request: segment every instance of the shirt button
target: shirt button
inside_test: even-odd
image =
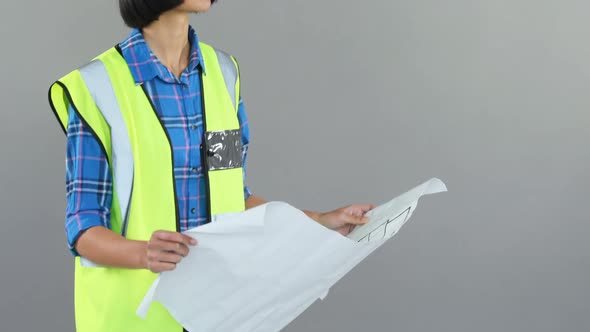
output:
[[[196,213],[196,209],[194,208],[192,208],[191,211],[192,214],[195,214]]]
[[[194,167],[190,170],[194,173],[195,173],[199,170],[195,167]]]
[[[191,131],[192,129],[193,131],[197,129],[197,126],[195,125],[191,125],[190,129],[191,127]]]

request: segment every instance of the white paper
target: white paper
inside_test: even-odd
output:
[[[144,318],[152,301],[159,301],[166,307],[174,318],[190,332],[279,331],[297,317],[319,298],[324,298],[332,286],[354,267],[399,230],[411,215],[422,195],[446,191],[444,183],[437,179],[432,179],[368,213],[370,222],[356,229],[347,237],[326,228],[309,218],[301,211],[284,202],[272,202],[241,213],[217,217],[215,222],[185,232],[199,241],[199,245],[191,250],[174,271],[162,273],[149,290],[136,314]]]
[[[413,214],[418,202],[418,198],[424,195],[448,191],[445,185],[440,179],[434,178],[422,184],[384,204],[379,206],[365,214],[370,220],[367,224],[356,228],[347,236],[355,241],[367,242],[378,239],[389,238],[393,236]]]

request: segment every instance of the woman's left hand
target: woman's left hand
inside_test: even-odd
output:
[[[318,214],[316,220],[321,224],[326,227],[339,232],[340,233],[345,236],[349,234],[357,225],[362,225],[368,222],[368,218],[364,217],[365,213],[376,207],[371,204],[353,204],[348,206],[337,209],[333,211]]]

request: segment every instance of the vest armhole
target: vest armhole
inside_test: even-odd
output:
[[[239,108],[239,103],[242,98],[241,89],[240,70],[239,64],[236,58],[232,55],[230,55],[230,56],[233,61],[236,68],[237,73],[236,86],[236,91],[237,95],[236,100],[237,101],[236,112],[236,114]]]
[[[60,116],[54,103],[54,101],[52,97],[53,89],[54,89],[56,85],[60,86],[63,91],[67,90],[64,84],[58,81],[55,81],[50,87],[48,91],[48,98],[51,109],[56,119],[65,135],[67,136],[67,129],[65,124],[64,126],[64,121]]]
[[[106,149],[102,141],[93,128],[89,124],[88,122],[79,110],[72,98],[69,90],[65,84],[59,81],[53,83],[59,85],[62,90],[64,95],[68,102],[68,105],[71,105],[76,115],[78,116],[85,127],[91,134],[95,139],[99,145],[102,152],[105,157],[110,165],[111,161]],[[51,102],[50,103],[56,115],[59,118],[58,114],[54,106],[52,99],[50,98]],[[67,132],[64,127],[65,132],[67,137]],[[51,95],[51,88],[50,93]]]

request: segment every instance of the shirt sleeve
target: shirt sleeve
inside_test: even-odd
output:
[[[252,193],[247,185],[246,174],[247,154],[250,141],[250,135],[248,122],[244,104],[242,99],[240,95],[238,109],[238,113],[237,113],[240,126],[242,141],[243,172],[244,188],[244,199],[246,199],[253,194]]]
[[[102,226],[110,228],[110,208],[112,200],[112,178],[108,161],[97,139],[83,122],[70,104],[67,134],[66,165],[66,202],[67,200],[65,227],[68,245],[74,257],[80,255],[74,250],[74,245],[79,237],[85,230],[97,226]]]

